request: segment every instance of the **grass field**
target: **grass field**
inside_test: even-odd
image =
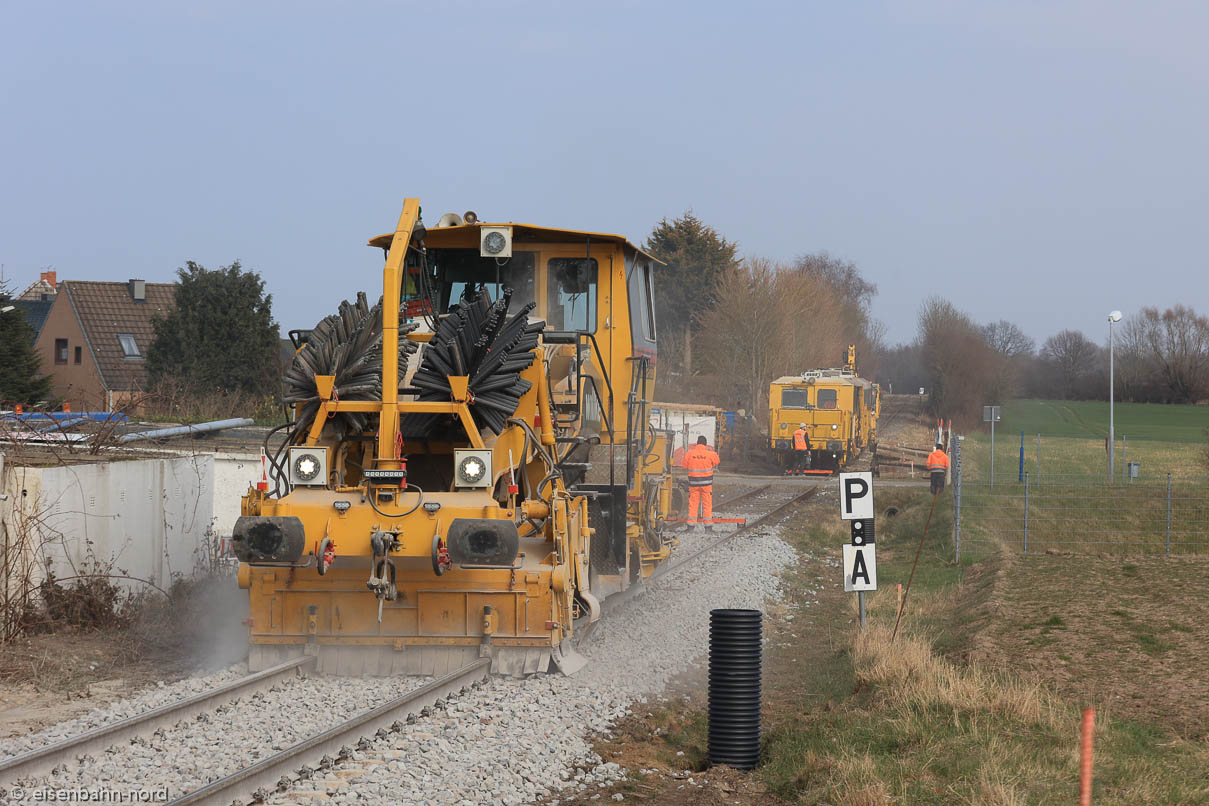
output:
[[[1080,708],[1096,706],[1095,804],[1209,804],[1209,685],[1199,671],[1209,659],[1200,636],[1209,620],[1209,610],[1200,592],[1209,581],[1203,561],[994,555],[977,564],[952,564],[951,511],[940,498],[915,575],[902,634],[891,640],[899,583],[906,583],[932,498],[923,492],[899,489],[881,493],[878,510],[896,507],[899,515],[879,521],[877,549],[880,590],[870,597],[868,631],[855,627],[855,595],[842,593],[834,562],[847,535],[828,502],[801,516],[786,533],[805,559],[782,579],[787,600],[766,614],[765,738],[762,766],[748,775],[707,767],[708,722],[699,686],[689,700],[652,708],[623,725],[619,736],[597,749],[629,766],[691,772],[631,778],[624,798],[678,806],[784,804],[847,806],[888,806],[899,803],[1004,806],[1074,802],[1077,789]]]
[[[997,435],[1002,432],[1019,434],[1022,429],[1026,435],[1096,437],[1102,439],[1108,435],[1109,408],[1107,401],[1066,401],[1019,399],[1009,401],[1001,406],[1001,420],[996,426]],[[1115,432],[1119,439],[1122,434],[1141,440],[1156,440],[1165,442],[1205,444],[1203,429],[1209,427],[1209,407],[1201,406],[1127,403],[1117,403],[1114,407]]]
[[[1060,476],[1107,476],[1106,440],[1108,429],[1108,402],[1076,401],[1012,400],[1003,405],[995,436],[995,478],[1017,479],[1020,473],[1021,435],[1023,431],[1023,469],[1033,479]],[[1209,471],[1204,462],[1207,444],[1204,429],[1209,427],[1209,407],[1150,404],[1116,404],[1114,416],[1116,440],[1115,460],[1117,480],[1124,481],[1128,461],[1140,463],[1140,480],[1165,481],[1169,472],[1176,481],[1209,482]],[[962,448],[966,479],[988,479],[990,472],[990,427],[984,424],[977,432],[968,434]]]

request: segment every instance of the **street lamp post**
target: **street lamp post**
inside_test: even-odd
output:
[[[1108,460],[1108,479],[1110,484],[1114,482],[1115,476],[1114,471],[1115,445],[1114,410],[1114,366],[1113,329],[1112,325],[1122,320],[1122,312],[1114,310],[1108,314],[1109,332],[1110,362],[1109,395],[1109,412],[1110,416],[1109,429]]]

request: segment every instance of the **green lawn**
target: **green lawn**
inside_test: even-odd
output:
[[[1023,430],[1026,438],[1038,436],[1097,437],[1102,439],[1108,435],[1109,408],[1107,401],[1066,401],[1020,399],[1009,401],[1001,406],[1001,421],[995,425],[997,439],[1002,434],[1015,434],[1017,438]],[[1119,439],[1123,434],[1130,439],[1205,444],[1204,428],[1209,428],[1209,406],[1117,403],[1114,408],[1115,433]],[[989,425],[984,425],[982,429],[989,435]]]
[[[1023,432],[1023,469],[1034,480],[1079,476],[1107,478],[1107,455],[1105,445],[1108,417],[1107,402],[1079,401],[1012,400],[1002,406],[1001,419],[995,430],[995,479],[1017,480],[1020,469],[1021,432]],[[1209,470],[1204,463],[1208,442],[1202,430],[1209,426],[1209,407],[1150,404],[1118,404],[1115,408],[1115,470],[1118,483],[1124,481],[1127,462],[1139,462],[1141,481],[1164,484],[1169,473],[1175,481],[1202,483],[1209,481]],[[962,446],[966,480],[987,479],[990,473],[990,427],[984,423],[976,432],[968,434]]]

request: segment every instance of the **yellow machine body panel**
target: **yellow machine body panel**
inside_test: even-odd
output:
[[[466,223],[454,215],[425,230],[417,199],[406,200],[396,231],[369,241],[386,253],[381,307],[362,297],[306,334],[286,377],[295,416],[284,444],[272,454],[273,488],[248,490],[233,540],[251,605],[249,662],[256,669],[304,652],[319,655],[321,670],[338,673],[437,673],[479,656],[492,657],[495,671],[518,675],[546,670],[550,661],[566,662],[575,625],[597,619],[600,600],[651,574],[676,543],[661,530],[673,500],[669,436],[647,426],[657,360],[653,291],[657,261],[619,236],[512,224]]]

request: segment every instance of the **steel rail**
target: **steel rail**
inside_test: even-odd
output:
[[[747,500],[756,497],[769,489],[771,485],[765,484],[754,489],[738,495],[716,505],[715,509],[723,510],[728,507],[734,506]]]
[[[776,518],[784,512],[816,494],[822,485],[811,487],[779,505],[761,517],[735,531],[726,534],[687,555],[657,569],[643,581],[634,584],[625,590],[606,598],[601,605],[602,614],[610,611],[639,595],[646,592],[652,583],[674,572],[734,538],[759,528]]]
[[[432,705],[437,701],[489,677],[490,659],[484,658],[368,711],[363,712],[339,725],[310,737],[279,753],[173,800],[169,802],[169,806],[226,806],[243,798],[249,801],[265,799],[272,791],[283,792],[306,775],[294,777],[302,767],[316,768],[323,766],[325,756],[337,757],[348,743],[360,737],[391,729],[395,722]]]
[[[8,759],[0,763],[0,783],[6,786],[17,780],[45,775],[63,760],[101,751],[116,744],[126,743],[139,736],[145,736],[211,709],[218,704],[235,699],[251,690],[266,687],[313,666],[316,659],[308,656],[293,659],[187,698]]]

